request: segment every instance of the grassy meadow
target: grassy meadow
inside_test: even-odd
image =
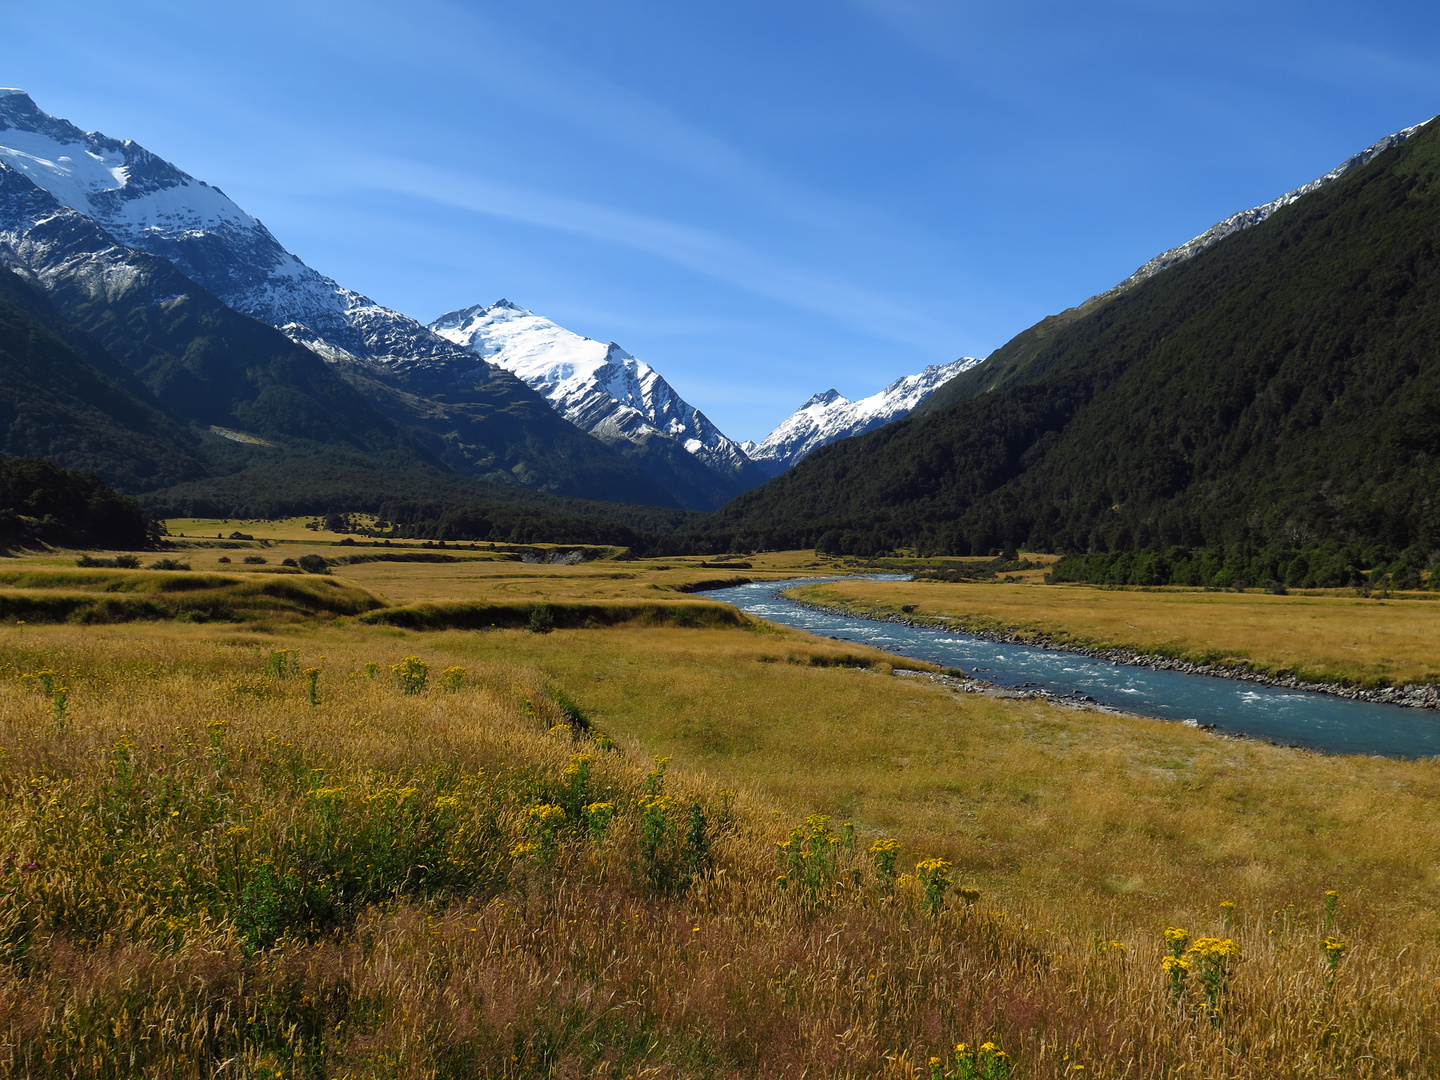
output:
[[[914,582],[844,581],[802,588],[795,598],[875,614],[894,614],[908,608],[916,617],[944,619],[969,630],[1029,632],[1060,644],[1125,648],[1204,663],[1246,664],[1263,673],[1295,675],[1305,680],[1366,686],[1440,681],[1440,593],[1412,593],[1364,597],[1349,589],[1276,595],[1258,591],[1224,592],[1182,588],[1109,588],[1075,585]]]
[[[757,557],[741,572],[683,560],[604,560],[568,566],[493,560],[339,565],[330,576],[266,573],[282,554],[352,552],[303,539],[259,549],[273,561],[244,571],[236,549],[181,550],[192,571],[88,570],[79,585],[59,555],[10,562],[0,593],[252,597],[258,582],[316,590],[324,605],[272,597],[226,608],[59,614],[0,624],[0,974],[0,1069],[13,1076],[176,1077],[1389,1077],[1440,1074],[1439,762],[1327,757],[1220,737],[1162,722],[956,692],[929,681],[923,664],[745,619],[660,619],[654,603],[727,609],[684,592],[705,581],[824,572],[810,552]],[[373,615],[443,605],[611,606],[616,621],[553,629],[411,629]]]

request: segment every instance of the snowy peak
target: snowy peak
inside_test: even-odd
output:
[[[428,326],[434,333],[513,373],[548,400],[564,417],[608,443],[625,442],[638,445],[656,437],[670,440],[723,478],[738,478],[747,473],[751,464],[742,449],[677,393],[654,369],[613,342],[603,343],[567,329],[506,299],[487,306],[477,305],[442,315]]]
[[[833,389],[814,395],[778,426],[761,443],[744,445],[750,457],[773,475],[786,471],[820,446],[869,431],[899,419],[908,414],[943,383],[980,362],[978,358],[964,357],[949,364],[929,366],[921,373],[900,378],[879,392],[857,401],[850,401]]]
[[[45,114],[20,90],[0,98],[0,159],[65,204],[100,221],[129,244],[146,230],[213,228],[225,224],[249,228],[263,228],[220,191],[197,180],[132,141],[118,141]]]
[[[800,407],[800,411],[807,410],[817,406],[827,406],[835,404],[848,404],[847,400],[833,388],[813,396]]]
[[[271,325],[330,360],[355,359],[391,364],[455,363],[474,368],[474,358],[427,331],[412,319],[386,308],[316,272],[285,249],[260,222],[246,213],[219,189],[194,178],[131,140],[119,141],[46,114],[24,92],[0,95],[0,163],[17,171],[65,205],[95,220],[121,242],[165,259],[234,308]]]

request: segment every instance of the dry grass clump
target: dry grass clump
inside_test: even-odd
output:
[[[916,616],[952,620],[958,628],[987,632],[1020,631],[1062,644],[1129,649],[1202,663],[1246,664],[1261,672],[1319,682],[1337,682],[1366,686],[1440,681],[1440,662],[1433,645],[1440,633],[1440,605],[1433,593],[1387,598],[1359,597],[1347,591],[1282,595],[1214,592],[1191,589],[1115,589],[1076,585],[1009,587],[1005,585],[843,581],[802,588],[795,597],[811,602],[846,607],[859,613],[895,614],[908,607]]]
[[[1132,924],[1101,940],[1057,917],[1055,906],[977,892],[968,871],[902,840],[873,836],[820,814],[793,825],[746,797],[613,742],[555,681],[502,657],[464,664],[393,637],[215,641],[188,627],[135,639],[68,628],[29,628],[4,642],[0,705],[0,1059],[9,1075],[112,1077],[944,1076],[1129,1076],[1427,1076],[1440,1058],[1440,1007],[1426,941],[1404,949],[1352,921],[1343,897],[1258,913],[1217,907],[1177,956],[1161,925]],[[808,665],[759,665],[825,678],[888,680]],[[1161,966],[1165,954],[1193,965],[1181,980]]]

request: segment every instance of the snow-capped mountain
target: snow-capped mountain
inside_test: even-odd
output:
[[[820,446],[873,430],[907,415],[936,389],[953,377],[981,362],[979,358],[963,357],[948,364],[928,366],[922,373],[902,377],[877,393],[856,401],[848,400],[833,389],[811,397],[759,443],[748,442],[741,444],[747,454],[773,476],[787,470]]]
[[[145,259],[159,259],[177,279],[177,297],[199,291],[234,314],[268,324],[325,361],[335,373],[443,466],[465,475],[577,496],[675,506],[680,504],[632,462],[574,427],[521,380],[423,327],[316,272],[283,248],[267,229],[216,188],[194,178],[135,143],[87,132],[41,111],[22,90],[0,90],[0,185],[6,192],[0,211],[0,259],[50,290],[79,288],[97,295],[124,282]],[[243,370],[257,358],[232,348],[227,362]],[[285,397],[278,389],[268,400],[283,410]],[[216,337],[222,353],[230,338]]]
[[[736,494],[766,479],[736,442],[724,435],[703,413],[683,399],[658,372],[614,343],[603,343],[570,330],[503,299],[491,305],[478,305],[442,315],[428,326],[435,334],[516,375],[578,427],[611,445],[651,446],[666,441],[713,472],[728,495]]]
[[[460,352],[412,319],[384,307],[322,275],[288,252],[258,220],[250,216],[219,189],[192,177],[131,140],[117,140],[43,113],[23,90],[0,90],[0,160],[70,207],[94,219],[123,244],[163,257],[233,308],[276,327],[328,359],[356,358],[393,363],[461,359]]]
[[[236,427],[278,436],[415,459],[418,448],[367,403],[320,358],[267,325],[236,312],[163,259],[121,244],[93,218],[60,203],[52,194],[0,160],[0,264],[44,291],[55,312],[93,339],[91,345],[107,362],[127,368],[154,397],[150,402],[212,434]]]

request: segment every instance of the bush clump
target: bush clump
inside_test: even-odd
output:
[[[84,554],[77,561],[76,566],[87,568],[114,568],[135,569],[139,567],[140,563],[138,556],[127,554],[123,554],[110,558],[95,558]]]

